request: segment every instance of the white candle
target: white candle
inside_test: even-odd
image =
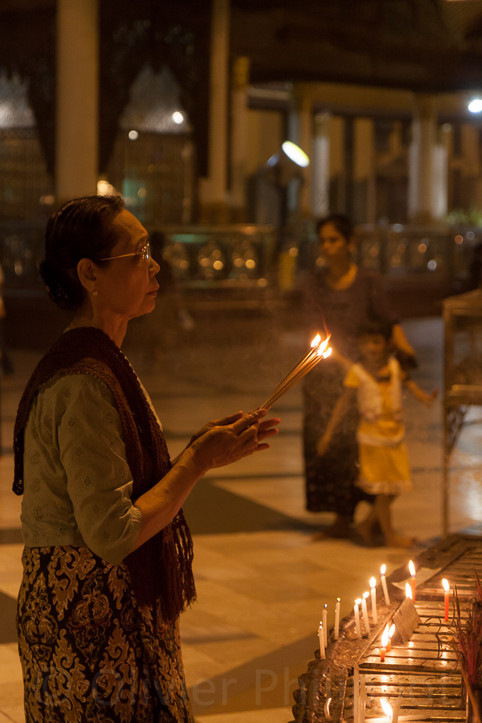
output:
[[[381,577],[381,582],[385,600],[386,605],[390,605],[390,599],[387,586],[386,577],[385,578],[386,570],[386,564],[383,564],[380,569]]]
[[[371,598],[371,602],[372,614],[373,624],[376,625],[377,623],[377,615],[376,592],[376,580],[375,576],[370,578]]]
[[[340,598],[337,598],[335,609],[335,621],[334,634],[335,640],[338,640],[339,636],[340,611]]]
[[[368,613],[367,602],[366,602],[369,595],[369,592],[364,592],[362,598],[362,610],[364,623],[367,634],[371,633],[370,632],[370,626],[369,622]]]
[[[405,587],[406,597],[411,599],[412,601],[413,599],[413,591],[412,587],[409,582],[406,582]]]
[[[361,603],[361,599],[357,599],[355,602],[354,608],[354,612],[356,631],[357,637],[360,638],[362,637],[361,633],[360,618],[359,610],[359,606]]]
[[[416,579],[415,575],[416,573],[414,564],[412,560],[410,560],[408,566],[409,564],[409,569],[411,577],[411,581],[410,582],[412,590],[412,600],[415,604],[416,592]]]
[[[327,638],[328,634],[327,615],[327,604],[325,603],[322,613],[322,620],[324,635],[324,643],[325,647],[327,646],[328,642]]]
[[[319,646],[320,650],[320,657],[321,659],[325,659],[325,648],[324,635],[323,624],[320,620],[320,622],[318,630]]]
[[[386,721],[387,719],[388,723],[392,723],[393,717],[393,711],[392,707],[388,701],[384,698],[381,698],[380,701],[381,706],[386,716]]]

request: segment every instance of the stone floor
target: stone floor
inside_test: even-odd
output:
[[[278,402],[274,412],[281,417],[280,435],[272,441],[270,450],[208,475],[197,486],[184,508],[194,535],[198,602],[181,617],[184,659],[191,699],[198,723],[282,723],[291,721],[292,692],[317,647],[317,629],[323,606],[327,602],[329,626],[333,624],[335,599],[341,597],[342,616],[350,612],[355,598],[368,588],[368,580],[386,562],[389,573],[417,553],[387,548],[364,548],[356,540],[312,542],[311,533],[331,520],[328,514],[309,515],[304,509],[301,449],[301,397],[297,386]],[[171,454],[178,452],[192,433],[206,421],[239,409],[256,408],[302,354],[307,340],[299,328],[269,315],[214,320],[174,341],[168,351],[146,353],[140,341],[147,336],[140,323],[128,339],[127,350],[154,401],[165,428]],[[23,721],[21,672],[17,656],[14,621],[16,594],[20,579],[21,539],[19,525],[19,500],[11,493],[12,463],[11,437],[16,406],[28,375],[40,352],[13,350],[15,374],[2,380],[2,452],[0,470],[0,721]],[[398,530],[417,536],[420,549],[441,536],[442,440],[440,400],[428,410],[407,396],[405,406],[414,490],[395,502],[394,514]],[[480,456],[482,431],[480,409],[473,407],[451,458],[450,532],[468,529],[480,535],[482,508]],[[413,377],[425,388],[441,387],[443,328],[439,317],[410,320],[403,325],[418,353],[420,365]]]

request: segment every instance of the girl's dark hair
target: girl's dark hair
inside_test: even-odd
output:
[[[384,318],[376,317],[368,319],[359,325],[356,332],[356,336],[359,338],[363,336],[372,335],[381,335],[387,342],[391,340],[392,336],[393,323]]]
[[[39,266],[40,275],[46,286],[50,297],[60,308],[75,311],[81,306],[85,295],[85,290],[79,280],[76,268],[81,258],[88,258],[100,264],[100,258],[109,256],[118,238],[112,227],[112,223],[116,217],[125,207],[123,199],[119,196],[100,196],[94,195],[74,199],[65,203],[50,216],[47,226],[45,240],[45,258]]]
[[[336,229],[348,242],[352,237],[354,233],[354,226],[350,218],[344,214],[332,213],[318,220],[316,224],[316,234],[319,235],[321,228],[327,224],[331,223]]]

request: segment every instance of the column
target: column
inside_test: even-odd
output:
[[[436,113],[436,106],[435,97],[428,95],[418,95],[415,99],[415,109],[412,124],[412,140],[409,152],[409,178],[408,201],[408,216],[412,222],[427,223],[434,219],[434,191],[433,184],[436,142],[437,138]]]
[[[295,221],[298,217],[305,218],[311,216],[311,164],[313,132],[312,127],[312,102],[309,90],[306,86],[300,84],[295,87],[292,98],[293,106],[288,119],[288,139],[298,145],[307,155],[310,160],[310,166],[300,169],[300,178],[304,179],[302,183],[292,184],[288,189],[288,211]]]
[[[374,223],[376,214],[375,191],[374,135],[374,127],[373,120],[369,118],[355,118],[354,123],[353,192],[353,218],[358,223]]]
[[[238,57],[234,59],[232,74],[231,131],[231,201],[232,213],[236,221],[243,222],[246,216],[246,169],[248,134],[247,101],[247,88],[249,80],[249,57]]]
[[[200,182],[201,215],[204,222],[226,222],[228,213],[227,173],[228,101],[228,69],[229,47],[229,0],[212,0],[212,21],[210,71],[210,91],[208,177]]]
[[[312,146],[311,173],[312,180],[311,189],[311,204],[312,214],[316,219],[329,214],[330,175],[330,113],[319,113],[314,116],[314,134]]]
[[[346,163],[345,144],[345,119],[340,116],[332,116],[329,123],[330,129],[330,181],[329,196],[330,212],[346,212],[346,174],[345,167]]]
[[[461,128],[461,154],[462,158],[461,169],[463,194],[466,210],[473,208],[478,206],[478,191],[480,171],[479,150],[479,128],[475,125],[464,123]]]
[[[98,170],[98,11],[97,0],[57,0],[56,81],[56,196],[59,201],[83,195],[96,193]]]

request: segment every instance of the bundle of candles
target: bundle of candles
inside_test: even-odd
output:
[[[297,364],[280,383],[260,408],[270,409],[276,401],[290,389],[317,365],[322,359],[326,359],[331,355],[333,350],[329,345],[330,336],[328,336],[322,341],[320,334],[317,334],[312,341],[309,350]]]

